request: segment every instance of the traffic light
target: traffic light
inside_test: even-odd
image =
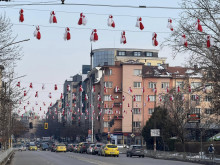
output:
[[[48,129],[48,123],[44,123],[44,129]]]
[[[33,123],[31,121],[29,124],[29,129],[33,129]]]

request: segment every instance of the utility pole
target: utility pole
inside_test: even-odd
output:
[[[154,103],[154,111],[155,113],[156,103],[156,91],[155,91],[154,92],[154,100],[155,98]],[[154,136],[154,152],[156,152],[156,136]],[[154,129],[156,129],[156,119],[154,114]],[[156,82],[155,84],[155,90],[158,89],[156,87]]]

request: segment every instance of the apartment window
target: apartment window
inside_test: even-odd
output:
[[[149,114],[152,115],[154,111],[154,109],[153,108],[149,108],[148,111]]]
[[[141,122],[137,121],[139,122],[133,122],[133,127],[136,128],[140,128],[141,124]]]
[[[147,66],[151,66],[151,63],[149,62],[148,61]]]
[[[134,108],[133,111],[134,114],[141,114],[141,109],[139,108]]]
[[[169,87],[169,82],[162,82],[161,84],[161,88],[164,89],[170,88]]]
[[[191,109],[190,113],[193,114],[200,113],[200,108],[191,108]]]
[[[104,86],[107,88],[112,88],[113,83],[111,82],[104,82]]]
[[[154,95],[150,95],[149,98],[151,102],[155,101],[155,96]],[[147,99],[148,101],[148,98]]]
[[[141,82],[134,82],[134,88],[141,88]]]
[[[214,113],[213,109],[207,108],[205,108],[205,114],[214,114]]]
[[[198,95],[191,95],[191,100],[194,101],[200,101],[200,96]]]
[[[149,82],[149,88],[150,88],[154,89],[156,85],[156,83],[154,82]]]
[[[141,52],[134,52],[134,56],[136,56],[140,57],[141,56]]]
[[[209,83],[205,85],[206,89],[213,89],[213,85],[210,83]]]
[[[106,69],[105,71],[105,75],[110,76],[108,75],[112,75],[112,69]]]
[[[139,101],[140,103],[141,99],[141,95],[136,95],[136,101]]]
[[[104,127],[108,127],[108,122],[105,122],[103,123]]]
[[[110,97],[110,95],[104,95],[103,100],[104,101],[112,101]]]
[[[140,69],[134,69],[134,75],[138,76],[142,74],[142,70]]]
[[[146,56],[149,57],[153,57],[153,53],[151,52],[146,52]]]
[[[104,108],[105,115],[106,114],[113,114],[112,108]]]
[[[195,89],[199,87],[201,87],[201,82],[191,82],[191,89]]]
[[[157,66],[161,66],[161,63],[157,63]]]
[[[206,102],[211,102],[212,100],[212,96],[207,96],[206,94],[205,99]]]
[[[125,54],[125,51],[119,51],[118,54],[118,56],[125,56],[126,52]]]
[[[180,89],[183,89],[184,84],[183,81],[180,81],[176,82],[176,87],[180,87]]]

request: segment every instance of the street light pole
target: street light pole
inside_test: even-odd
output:
[[[155,113],[156,103],[156,92],[155,90],[154,92],[154,111]],[[154,152],[156,152],[156,136],[154,136]],[[154,129],[156,129],[156,119],[154,114]],[[155,84],[155,89],[156,91],[156,82]]]

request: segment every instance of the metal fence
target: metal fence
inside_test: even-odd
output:
[[[183,161],[198,162],[211,162],[220,163],[220,155],[210,154],[205,154],[204,152],[196,153],[186,153],[176,152],[160,151],[156,151],[156,152],[152,150],[145,150],[145,156],[147,157],[151,157],[161,159],[166,159],[179,160]]]
[[[13,152],[13,148],[10,148],[4,151],[0,151],[0,164],[4,163],[5,159]]]

